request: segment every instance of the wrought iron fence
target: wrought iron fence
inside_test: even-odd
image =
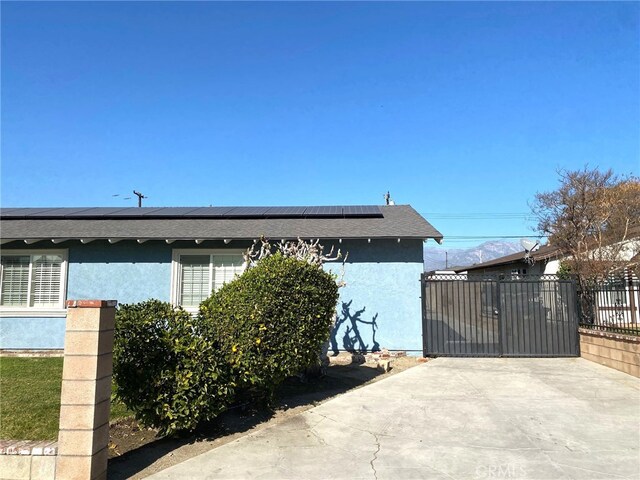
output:
[[[640,335],[640,283],[637,277],[628,276],[612,278],[579,292],[580,314],[580,327],[633,335]]]
[[[578,317],[575,280],[548,275],[484,274],[422,275],[423,348],[426,355],[481,356],[574,356],[579,354],[577,333]]]

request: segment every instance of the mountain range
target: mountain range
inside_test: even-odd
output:
[[[521,251],[525,253],[523,248],[518,242],[498,241],[487,241],[475,247],[467,248],[425,247],[424,248],[424,261],[425,271],[442,270],[446,268],[469,266],[475,264],[480,263]]]

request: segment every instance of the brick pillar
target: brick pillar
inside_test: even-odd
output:
[[[67,302],[68,311],[66,325],[57,464],[56,469],[56,479],[73,480],[106,479],[108,452],[110,398],[111,390],[115,312],[116,301],[96,300],[71,300]]]

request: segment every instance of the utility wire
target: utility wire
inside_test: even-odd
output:
[[[471,239],[494,238],[520,238],[530,236],[537,236],[539,235],[534,235],[530,234],[513,235],[502,235],[496,234],[498,235],[445,235],[444,238],[447,239]]]
[[[532,213],[487,213],[489,212],[482,213],[440,213],[430,212],[432,213],[425,212],[420,214],[428,219],[465,219],[469,220],[492,219],[523,219],[528,220],[536,218]]]
[[[511,212],[513,213],[505,212],[457,212],[453,213],[449,212],[422,212],[427,215],[444,216],[498,216],[521,217],[532,216],[532,213],[521,213]]]

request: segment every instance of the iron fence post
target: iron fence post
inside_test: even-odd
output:
[[[426,274],[423,272],[420,277],[421,298],[422,316],[422,327],[423,353],[423,357],[427,357],[427,336],[428,338],[426,315],[426,297],[425,293],[426,287]]]
[[[501,357],[504,355],[504,346],[503,344],[506,337],[506,332],[502,332],[505,327],[505,324],[503,316],[503,311],[501,299],[501,285],[502,281],[499,277],[496,282],[496,309],[498,313],[498,319],[497,317],[498,324],[499,340],[498,344],[499,349],[498,356]]]

